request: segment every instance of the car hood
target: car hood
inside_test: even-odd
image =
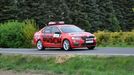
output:
[[[70,32],[72,33],[68,33],[68,35],[73,36],[81,36],[79,37],[84,36],[88,36],[86,37],[90,36],[94,36],[94,35],[88,32]]]

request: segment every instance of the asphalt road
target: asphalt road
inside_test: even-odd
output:
[[[39,51],[36,49],[35,48],[31,49],[21,48],[22,49],[18,48],[0,48],[0,53],[3,54],[21,54],[36,55],[59,55],[70,54],[85,55],[109,55],[107,56],[112,55],[110,56],[114,55],[118,55],[129,56],[134,56],[134,48],[96,48],[93,50],[88,50],[87,48],[75,49],[74,49],[70,51],[66,51],[58,49],[53,49],[55,48],[51,49],[53,48],[49,48],[43,51]]]

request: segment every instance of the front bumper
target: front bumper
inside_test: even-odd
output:
[[[74,48],[89,47],[92,46],[96,46],[96,41],[97,40],[93,39],[93,43],[86,43],[85,40],[72,40],[71,47]]]

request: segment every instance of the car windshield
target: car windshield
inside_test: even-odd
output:
[[[64,26],[60,27],[61,31],[65,33],[78,32],[83,32],[83,30],[76,26]]]

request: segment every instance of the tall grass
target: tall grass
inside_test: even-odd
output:
[[[24,47],[32,47],[32,45],[31,41],[33,37],[33,35],[36,30],[35,24],[36,25],[34,21],[30,20],[24,21],[25,22],[20,22],[16,20],[11,20],[13,21],[9,21],[5,23],[1,23],[0,26],[0,47],[10,47],[14,48],[15,46],[15,48]]]
[[[123,46],[121,47],[125,46],[129,46],[134,47],[134,30],[130,32],[121,32],[123,31],[117,32],[113,32],[103,31],[99,31],[95,33],[93,34],[95,34],[97,38],[97,42],[98,46],[120,46],[118,47]]]
[[[130,57],[110,57],[92,56],[75,56],[71,57],[69,56],[61,57],[63,56],[53,57],[41,57],[23,56],[7,56],[1,55],[0,58],[0,69],[8,70],[23,71],[27,71],[29,72],[30,70],[42,73],[47,72],[52,73],[48,75],[134,75],[134,61],[132,56]],[[58,63],[56,62],[59,61],[63,60],[64,61],[66,62]],[[58,59],[57,58],[60,59],[62,60],[56,60]]]

